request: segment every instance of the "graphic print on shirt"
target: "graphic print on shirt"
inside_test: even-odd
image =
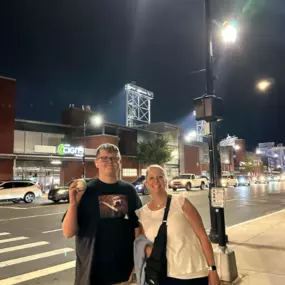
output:
[[[125,195],[100,195],[99,198],[100,218],[114,218],[123,217],[128,220],[128,197]]]

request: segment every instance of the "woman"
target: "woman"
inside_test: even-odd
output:
[[[167,269],[168,275],[165,281],[162,285],[220,285],[219,277],[216,270],[215,265],[212,247],[204,228],[203,223],[199,214],[195,207],[186,199],[178,194],[172,197],[168,218],[167,251]],[[162,221],[167,198],[167,181],[164,169],[158,165],[153,165],[147,168],[145,185],[150,192],[151,200],[147,205],[136,211],[144,234],[149,241],[153,242],[157,234]],[[152,245],[145,246],[145,252],[148,258],[152,250]]]

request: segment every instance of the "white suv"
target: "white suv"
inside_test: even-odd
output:
[[[39,185],[35,184],[34,182],[28,181],[14,181],[10,180],[12,181],[4,181],[0,182],[0,200],[4,201],[11,200],[15,203],[19,203],[22,199],[25,203],[31,203],[33,202],[35,198],[39,198],[42,197],[42,193]]]

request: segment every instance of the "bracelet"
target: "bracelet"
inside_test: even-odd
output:
[[[208,269],[210,271],[216,271],[217,269],[215,265],[211,265],[213,266],[209,266]]]

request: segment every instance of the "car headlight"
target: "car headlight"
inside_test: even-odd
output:
[[[136,188],[138,190],[142,190],[144,186],[142,185],[137,185]]]
[[[226,182],[225,178],[224,180],[223,178],[221,181],[222,184],[225,184]]]
[[[59,189],[58,194],[64,194],[69,190],[60,190]]]

